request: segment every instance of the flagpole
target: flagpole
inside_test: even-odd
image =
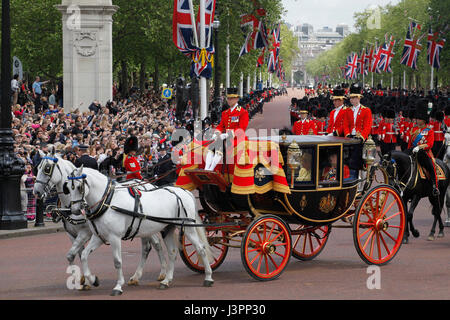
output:
[[[433,91],[434,89],[434,68],[435,67],[431,66],[431,78],[430,87],[430,91]]]
[[[406,89],[406,70],[404,70],[403,75],[403,89],[407,90]]]
[[[231,84],[230,81],[230,46],[227,42],[226,51],[226,89],[230,88],[231,87],[230,84]]]
[[[192,0],[188,0],[189,2],[190,12],[192,25],[193,27],[193,34],[196,48],[197,47],[199,47],[198,37],[196,27],[196,21],[193,6]]]
[[[207,98],[207,79],[204,77],[200,77],[200,81],[199,85],[200,89],[200,120],[204,120],[207,116],[208,107]],[[206,0],[200,0],[200,49],[206,49],[206,37],[205,22]]]

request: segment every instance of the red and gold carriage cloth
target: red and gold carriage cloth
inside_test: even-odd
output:
[[[221,175],[226,182],[231,185],[231,192],[237,194],[243,195],[254,194],[262,194],[272,191],[289,194],[291,193],[287,181],[285,173],[283,169],[284,161],[277,143],[272,141],[257,141],[244,139],[246,140],[237,143],[232,152],[225,152],[223,162],[227,164],[220,164],[215,168],[214,172]],[[192,179],[190,173],[199,169],[204,169],[206,156],[208,149],[204,142],[194,141],[187,147],[185,152],[182,157],[175,186],[191,191],[199,187],[196,179]]]

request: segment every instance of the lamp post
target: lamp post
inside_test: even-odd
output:
[[[10,8],[10,0],[2,0],[2,38],[1,61],[1,89],[2,93],[1,98],[0,133],[0,226],[0,230],[5,230],[22,229],[27,228],[27,220],[21,209],[20,184],[20,180],[24,170],[24,164],[14,153],[14,141],[11,126],[12,121],[11,110],[11,65]]]

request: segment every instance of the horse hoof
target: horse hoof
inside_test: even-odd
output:
[[[409,239],[408,238],[404,238],[402,242],[404,244],[408,244],[409,243]]]
[[[444,238],[444,233],[442,232],[440,232],[437,237],[440,238]]]
[[[118,290],[113,290],[111,294],[111,296],[118,296],[122,295],[122,291]]]
[[[128,286],[137,286],[139,285],[139,281],[137,280],[130,279],[128,283]]]
[[[163,281],[165,279],[166,275],[165,274],[161,274],[161,276],[160,274],[157,280],[158,281]]]
[[[85,283],[85,279],[84,274],[80,279],[80,285],[84,285]]]
[[[212,287],[214,282],[214,281],[209,280],[205,280],[203,284],[204,287]]]
[[[160,290],[167,290],[169,287],[169,285],[162,283],[161,282],[158,288]]]
[[[433,235],[429,235],[427,239],[427,241],[433,241],[437,238]]]
[[[418,230],[414,230],[413,229],[412,234],[415,238],[419,238],[420,236],[420,234]]]
[[[95,280],[93,284],[94,287],[98,287],[99,285],[99,280],[97,276],[95,276]]]
[[[83,284],[80,290],[81,291],[87,291],[91,290],[91,286],[85,284],[84,286]]]

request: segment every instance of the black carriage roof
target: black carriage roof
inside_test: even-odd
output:
[[[288,145],[295,141],[298,145],[317,145],[336,144],[350,145],[359,144],[362,142],[358,139],[346,138],[341,137],[327,136],[303,135],[296,136],[271,136],[265,137],[249,138],[249,140],[256,141],[254,140],[265,141],[271,141],[279,143],[283,145]]]

